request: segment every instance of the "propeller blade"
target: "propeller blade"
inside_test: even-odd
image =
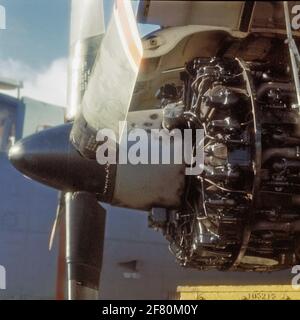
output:
[[[102,42],[89,83],[82,101],[81,111],[76,116],[71,134],[71,140],[78,150],[86,157],[91,158],[95,150],[96,144],[92,144],[96,139],[97,130],[105,128],[114,130],[117,142],[119,143],[123,128],[119,131],[119,122],[126,120],[138,74],[143,53],[142,44],[139,34],[134,14],[129,0],[117,0],[114,5],[112,17]]]
[[[66,207],[66,253],[67,271],[68,293],[68,300],[97,299],[99,294],[99,286],[103,255],[105,227],[106,211],[98,202],[94,194],[83,192],[78,192],[74,193],[67,193],[65,197]]]
[[[58,249],[57,266],[56,287],[56,300],[65,300],[66,298],[66,234],[65,219],[65,215],[64,213],[61,217],[59,226],[58,231],[59,238]],[[64,202],[64,197],[62,197],[62,198]]]
[[[66,114],[66,120],[71,121],[79,110],[83,96],[87,86],[105,31],[103,3],[103,0],[72,0],[71,7],[70,45],[68,76],[68,102]],[[65,295],[66,269],[66,215],[65,199],[72,199],[72,193],[60,192],[57,210],[50,237],[49,246],[50,251],[52,247],[58,229],[60,235],[58,261],[57,284],[57,299],[64,299]]]
[[[97,55],[105,32],[103,0],[72,0],[71,11],[70,45],[69,65],[68,76],[68,101],[66,115],[66,120],[72,120],[80,108],[82,98],[86,89],[95,61]]]
[[[63,216],[65,212],[64,195],[66,195],[62,192],[59,192],[58,197],[58,205],[57,207],[55,220],[54,220],[50,236],[49,243],[49,251],[51,251],[53,247],[54,240],[58,229],[59,228],[62,217]]]

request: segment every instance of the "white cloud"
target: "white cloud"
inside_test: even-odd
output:
[[[67,58],[61,58],[54,61],[48,66],[39,70],[35,70],[29,66],[20,61],[10,59],[4,60],[0,60],[0,76],[14,79],[24,81],[24,87],[21,92],[22,96],[26,96],[46,102],[59,105],[66,106],[67,96],[67,68],[68,62]],[[6,94],[14,94],[8,91],[7,90]]]

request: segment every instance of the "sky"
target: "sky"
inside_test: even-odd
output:
[[[70,0],[0,0],[0,5],[4,6],[6,10],[6,30],[0,30],[0,77],[6,77],[24,81],[24,88],[21,94],[47,102],[60,105],[66,105],[67,69],[69,46],[70,5]],[[114,0],[104,0],[104,6],[106,22],[108,22]],[[141,34],[145,34],[158,27],[148,26],[142,26],[140,29]],[[134,1],[134,7],[138,6],[138,1]]]

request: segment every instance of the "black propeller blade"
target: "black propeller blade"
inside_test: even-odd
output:
[[[65,194],[66,214],[66,253],[68,288],[68,297],[70,300],[97,299],[99,294],[99,285],[103,254],[105,227],[106,212],[104,208],[100,206],[94,194],[84,192],[76,192]]]

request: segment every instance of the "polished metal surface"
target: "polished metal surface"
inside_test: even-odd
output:
[[[99,291],[82,285],[82,284],[77,282],[74,280],[69,280],[68,283],[68,300],[98,300],[99,298]]]

